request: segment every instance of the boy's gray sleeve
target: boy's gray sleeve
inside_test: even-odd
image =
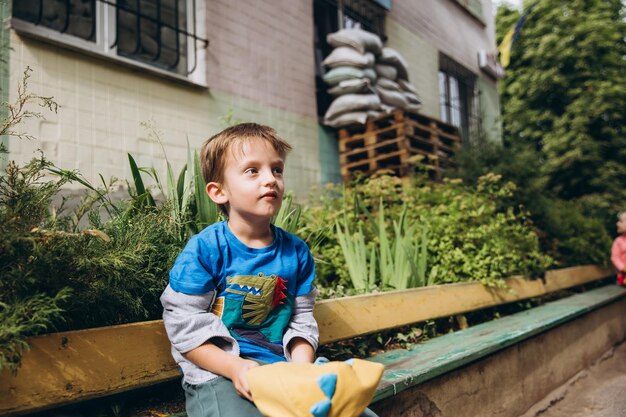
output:
[[[305,339],[316,351],[319,343],[319,332],[317,323],[313,315],[313,311],[317,293],[317,289],[312,289],[309,293],[295,298],[293,314],[283,338],[283,346],[286,358],[289,362],[292,358],[287,347],[292,339],[299,337]]]
[[[239,347],[237,342],[231,335],[221,319],[209,311],[215,299],[215,292],[197,295],[186,294],[174,291],[168,284],[160,299],[164,309],[163,314],[163,319],[167,335],[174,349],[181,353],[186,353],[198,347],[210,339],[220,339],[214,341],[223,350],[235,355],[239,356]]]

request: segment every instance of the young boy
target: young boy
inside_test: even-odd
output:
[[[618,236],[613,243],[611,253],[611,260],[617,271],[617,284],[621,286],[626,286],[625,278],[626,260],[626,211],[621,213],[618,215],[617,230]]]
[[[202,169],[208,195],[225,213],[228,220],[211,225],[190,240],[170,271],[170,281],[161,298],[164,309],[163,317],[173,356],[182,369],[188,417],[229,416],[262,416],[253,404],[245,373],[260,363],[271,363],[279,361],[312,362],[318,343],[318,328],[313,314],[316,292],[313,286],[315,267],[311,252],[302,240],[270,223],[271,218],[280,210],[284,191],[283,174],[285,158],[291,147],[272,128],[252,123],[244,123],[226,129],[206,141],[201,150]]]

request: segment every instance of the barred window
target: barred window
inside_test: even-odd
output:
[[[196,13],[205,0],[13,0],[13,25],[18,31],[72,47],[141,63],[166,72],[176,74],[203,83],[204,51],[209,42],[200,36],[198,29],[202,22],[197,19]]]
[[[462,139],[466,143],[471,140],[473,136],[479,132],[480,126],[480,118],[478,114],[479,103],[476,82],[476,75],[447,56],[440,54],[439,86],[440,102],[440,116],[441,120],[458,128],[460,132]]]

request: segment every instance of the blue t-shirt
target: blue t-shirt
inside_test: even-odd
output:
[[[251,248],[242,243],[228,228],[227,223],[223,221],[212,225],[192,237],[177,259],[169,275],[171,289],[188,294],[203,294],[216,291],[216,298],[211,311],[221,318],[231,334],[240,343],[240,355],[271,363],[285,360],[282,344],[282,338],[291,319],[295,298],[309,293],[312,289],[315,272],[314,260],[306,244],[299,238],[273,225],[274,241],[270,246],[263,248]]]

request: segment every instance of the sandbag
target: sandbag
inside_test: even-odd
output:
[[[376,118],[384,114],[385,113],[381,110],[368,110],[367,113],[368,118]]]
[[[375,94],[347,94],[338,97],[331,103],[324,117],[326,119],[332,119],[344,113],[357,111],[376,110],[380,109],[381,99]]]
[[[357,28],[351,28],[349,29],[343,29],[338,32],[327,34],[327,43],[336,48],[342,46],[346,46],[351,47],[362,54],[369,51],[378,56],[382,50],[382,42],[379,36],[373,33]]]
[[[348,66],[340,66],[332,69],[325,74],[324,74],[322,78],[326,84],[332,86],[336,85],[342,81],[355,78],[358,79],[362,78],[366,75],[363,70],[359,68]]]
[[[400,77],[396,80],[398,84],[403,91],[410,92],[417,95],[417,91],[413,85],[406,79],[404,79]]]
[[[330,127],[337,128],[343,127],[356,124],[363,125],[366,123],[368,116],[368,111],[358,111],[356,112],[351,112],[342,114],[332,119],[324,119],[324,124]]]
[[[394,66],[386,64],[375,64],[374,68],[378,76],[392,80],[396,81],[398,73],[397,70]]]
[[[396,107],[383,103],[381,103],[381,111],[385,114],[392,114]]]
[[[376,81],[378,77],[377,73],[376,72],[373,68],[364,68],[363,71],[363,75],[370,80],[371,84],[374,84]]]
[[[421,108],[422,107],[421,104],[411,104],[411,103],[405,107],[405,110],[410,111],[418,112]]]
[[[374,65],[374,61],[375,59],[373,54],[368,52],[368,53],[363,54],[352,48],[346,46],[342,46],[334,49],[324,60],[322,64],[327,67],[332,68],[340,66],[350,66],[359,68],[370,67]]]
[[[397,78],[408,79],[408,66],[405,60],[399,52],[392,48],[384,47],[381,54],[378,58],[378,62],[391,65],[395,67],[397,71]]]
[[[388,105],[392,106],[396,108],[403,109],[409,105],[409,101],[404,96],[402,92],[394,91],[385,89],[378,86],[375,89],[377,93],[380,97],[381,102]]]
[[[403,91],[402,93],[403,95],[407,100],[410,104],[414,104],[421,105],[421,100],[417,94],[412,93]]]
[[[382,77],[379,77],[377,81],[376,85],[387,90],[402,92],[402,91],[398,83],[390,79]]]
[[[371,93],[372,91],[370,81],[368,78],[363,78],[359,79],[350,79],[342,81],[327,91],[331,96],[338,96],[346,94],[365,93]]]

